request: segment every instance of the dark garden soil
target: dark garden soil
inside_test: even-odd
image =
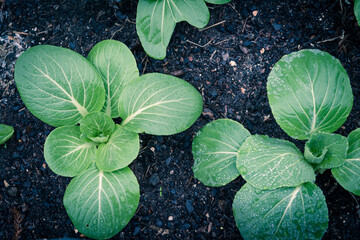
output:
[[[137,1],[123,1],[114,5],[106,0],[50,0],[46,1],[0,0],[0,122],[14,126],[15,133],[5,146],[0,146],[0,239],[35,239],[68,237],[83,238],[75,229],[65,211],[62,201],[65,189],[71,179],[58,176],[49,169],[43,158],[44,141],[53,128],[34,117],[25,107],[16,88],[13,77],[14,64],[19,55],[29,47],[41,44],[49,44],[70,48],[85,56],[94,45],[102,40],[111,38],[124,42],[134,53],[141,73],[158,72],[175,75],[189,82],[201,92],[204,102],[203,113],[193,126],[185,132],[171,136],[161,136],[141,135],[141,150],[139,156],[130,166],[139,181],[141,192],[140,204],[135,215],[127,226],[113,239],[242,239],[232,215],[232,202],[235,194],[245,182],[241,177],[226,186],[218,188],[206,187],[193,177],[192,166],[191,142],[196,132],[207,123],[216,119],[227,118],[239,121],[253,134],[264,134],[293,141],[302,149],[305,142],[292,140],[282,131],[273,118],[267,99],[266,88],[267,77],[272,67],[283,55],[305,48],[317,48],[328,52],[340,60],[349,74],[354,95],[354,105],[348,120],[337,132],[346,136],[360,125],[360,28],[356,23],[351,4],[344,0],[252,1],[235,0],[225,5],[210,5],[211,18],[208,29],[199,30],[185,23],[178,24],[170,43],[166,59],[159,61],[146,56],[136,35],[135,22]],[[316,182],[323,191],[329,208],[329,228],[323,239],[360,239],[360,197],[354,196],[342,188],[328,172],[317,176]]]

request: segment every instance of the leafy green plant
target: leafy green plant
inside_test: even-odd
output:
[[[360,26],[360,0],[355,0],[354,3],[354,13],[357,21]]]
[[[11,126],[4,124],[0,124],[0,145],[3,144],[11,138],[14,133],[14,128]]]
[[[334,176],[343,187],[356,195],[360,195],[360,128],[353,131],[347,138],[333,133],[345,122],[352,108],[353,96],[348,76],[340,62],[329,54],[318,50],[303,50],[285,56],[275,64],[268,78],[267,89],[270,106],[278,124],[292,138],[306,140],[304,153],[300,152],[296,146],[291,142],[262,135],[251,135],[241,124],[229,119],[217,120],[206,125],[198,132],[193,142],[192,149],[195,161],[193,168],[195,177],[208,186],[223,186],[240,175],[248,182],[236,194],[233,204],[234,216],[238,227],[244,239],[321,239],[327,228],[328,222],[328,211],[323,193],[314,183],[317,174],[330,168]]]
[[[75,227],[86,236],[97,239],[109,238],[118,233],[130,221],[138,206],[140,194],[138,182],[135,176],[128,166],[137,156],[139,151],[139,133],[147,133],[157,135],[171,135],[189,128],[202,112],[202,98],[195,88],[183,80],[168,75],[153,73],[140,76],[135,59],[129,49],[119,41],[106,40],[95,45],[86,58],[68,49],[46,45],[32,47],[21,55],[16,63],[15,72],[16,85],[27,108],[38,118],[48,124],[57,127],[47,137],[44,148],[44,157],[50,168],[59,175],[73,178],[66,190],[64,197],[64,206]],[[113,118],[122,118],[121,124],[115,123]]]
[[[166,55],[166,50],[175,27],[176,23],[183,21],[186,21],[190,24],[198,28],[202,28],[206,26],[210,18],[210,14],[205,2],[216,4],[224,4],[229,2],[232,0],[186,0],[188,1],[180,0],[139,0],[137,8],[136,23],[137,33],[144,49],[148,55],[156,59],[164,59]]]

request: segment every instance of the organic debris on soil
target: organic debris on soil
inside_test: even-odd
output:
[[[55,175],[48,167],[43,156],[44,141],[53,128],[36,119],[25,107],[16,89],[13,77],[15,61],[21,53],[29,47],[41,44],[50,44],[69,48],[85,56],[94,45],[102,40],[111,38],[124,42],[134,53],[141,73],[160,72],[178,76],[195,86],[203,96],[204,104],[203,114],[191,129],[173,136],[157,136],[141,135],[141,152],[131,167],[138,179],[141,191],[139,208],[131,221],[114,239],[242,239],[233,219],[232,202],[235,194],[245,182],[241,177],[226,186],[218,188],[206,187],[193,177],[192,167],[191,142],[196,132],[208,122],[221,118],[228,118],[239,121],[253,134],[263,134],[292,141],[299,147],[304,143],[289,138],[276,123],[271,113],[266,94],[267,77],[272,67],[283,55],[305,48],[317,48],[328,52],[340,60],[349,74],[354,95],[354,105],[348,120],[337,132],[345,136],[360,125],[359,79],[360,75],[360,28],[356,23],[351,4],[346,1],[305,0],[293,1],[242,1],[234,0],[225,5],[210,5],[211,18],[208,27],[200,30],[185,23],[178,24],[168,48],[167,56],[162,62],[146,56],[137,37],[135,25],[136,1],[74,0],[29,1],[7,0],[0,3],[0,122],[15,127],[15,135],[4,145],[0,147],[0,239],[32,239],[74,237],[83,237],[74,227],[66,213],[62,201],[65,189],[71,179]],[[324,192],[329,209],[330,223],[324,239],[360,239],[360,198],[344,190],[327,171],[317,177],[317,183]]]

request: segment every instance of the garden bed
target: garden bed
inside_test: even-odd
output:
[[[359,90],[360,66],[360,28],[356,22],[351,5],[343,1],[244,1],[236,0],[224,5],[210,5],[211,18],[207,29],[199,30],[186,23],[178,23],[168,48],[167,57],[160,61],[147,57],[140,44],[135,27],[135,17],[137,1],[123,1],[115,5],[105,0],[31,1],[5,0],[0,12],[0,122],[15,127],[15,135],[0,150],[0,239],[40,239],[44,238],[81,237],[67,215],[62,202],[63,196],[70,179],[56,175],[48,168],[43,156],[43,146],[46,138],[53,129],[36,118],[26,109],[16,89],[13,77],[15,62],[19,55],[29,47],[41,44],[49,44],[69,48],[85,56],[94,45],[102,40],[110,38],[124,42],[135,55],[140,73],[160,72],[177,76],[192,84],[203,95],[204,107],[202,115],[191,128],[182,133],[171,136],[161,136],[141,135],[141,150],[139,156],[130,166],[139,181],[141,195],[138,210],[128,225],[113,239],[242,239],[236,226],[232,211],[232,201],[236,193],[245,182],[241,177],[224,187],[212,188],[205,186],[193,178],[192,165],[191,142],[196,132],[207,123],[215,119],[226,118],[238,121],[253,134],[266,134],[272,137],[287,139],[302,147],[304,142],[294,140],[287,136],[276,123],[269,106],[266,91],[267,77],[272,67],[283,55],[305,48],[318,48],[331,54],[339,59],[349,74],[354,96],[353,108],[346,122],[337,132],[345,136],[360,125],[360,94]],[[316,183],[323,190],[329,209],[329,227],[323,239],[360,239],[360,198],[343,189],[327,171],[317,176]]]

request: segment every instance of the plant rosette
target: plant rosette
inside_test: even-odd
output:
[[[195,177],[208,186],[223,186],[241,175],[247,182],[236,194],[233,204],[233,210],[236,223],[244,239],[321,239],[327,229],[329,217],[325,198],[321,190],[314,183],[316,175],[330,168],[334,176],[343,187],[356,195],[360,195],[360,129],[354,130],[347,138],[333,133],[345,122],[352,108],[353,98],[349,79],[340,62],[329,54],[318,50],[303,50],[285,56],[274,66],[268,78],[267,89],[271,109],[277,122],[286,133],[294,138],[306,140],[304,153],[300,152],[294,144],[288,141],[261,135],[251,135],[241,124],[229,119],[217,120],[207,124],[197,133],[192,146],[194,161],[193,169]]]
[[[56,128],[47,137],[44,148],[44,157],[51,170],[62,176],[73,177],[64,195],[64,206],[75,227],[86,236],[97,239],[110,238],[122,230],[133,216],[138,206],[140,196],[139,185],[135,176],[128,166],[139,154],[139,132],[157,135],[169,135],[178,133],[190,127],[202,112],[202,98],[198,91],[184,80],[164,74],[152,73],[139,76],[135,59],[131,52],[123,43],[112,40],[105,40],[95,45],[86,58],[68,49],[47,45],[35,46],[24,52],[15,63],[15,80],[20,96],[31,113],[44,122]],[[121,124],[116,124],[112,118],[122,118]]]
[[[203,28],[209,23],[210,14],[206,2],[214,4],[224,4],[229,2],[232,0],[186,0],[188,1],[180,0],[139,0],[137,8],[136,21],[136,29],[142,45],[148,55],[156,59],[164,59],[166,55],[166,51],[177,22],[185,21],[198,28]]]

